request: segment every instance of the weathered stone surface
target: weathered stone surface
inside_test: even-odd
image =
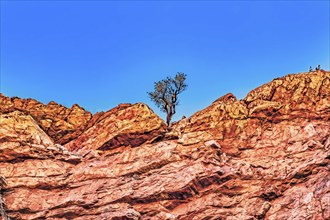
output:
[[[120,105],[101,115],[97,115],[88,126],[89,128],[82,133],[78,138],[65,145],[70,150],[88,149],[103,150],[111,150],[123,146],[127,146],[136,147],[148,141],[152,141],[163,135],[166,130],[166,126],[163,120],[158,116],[146,105],[142,103],[139,103],[134,105],[128,104]]]
[[[205,109],[174,124],[167,134],[163,135],[165,131],[164,123],[144,104],[124,104],[108,112],[95,114],[80,136],[65,146],[72,150],[77,150],[77,155],[69,152],[62,145],[56,145],[41,129],[31,116],[17,111],[1,115],[0,140],[0,175],[8,179],[3,196],[6,201],[6,212],[14,219],[197,219],[330,219],[330,95],[329,86],[330,72],[320,71],[282,77],[251,91],[244,100],[238,100],[231,94],[221,97]]]
[[[261,117],[263,111],[264,117],[270,117],[273,121],[305,116],[311,118],[320,115],[330,118],[329,104],[330,82],[329,72],[321,70],[316,72],[302,73],[298,75],[292,74],[276,79],[269,83],[259,87],[256,89],[250,92],[244,100],[248,105],[250,116]],[[264,103],[261,108],[260,102]],[[258,111],[254,108],[259,107]]]
[[[33,99],[21,99],[17,97],[9,98],[0,93],[0,114],[5,113],[12,112],[18,110],[26,113],[31,115],[36,121],[39,125],[56,143],[62,144],[66,143],[71,140],[76,138],[85,128],[88,122],[91,118],[92,114],[86,111],[78,105],[74,104],[71,108],[67,108],[54,102],[50,102],[46,105],[43,104]]]
[[[1,216],[3,220],[8,220],[9,218],[7,214],[5,209],[6,207],[6,202],[4,198],[3,197],[3,193],[4,189],[7,184],[7,183],[4,177],[2,176],[0,176],[0,216]]]

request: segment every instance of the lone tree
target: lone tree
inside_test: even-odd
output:
[[[154,92],[148,92],[148,94],[150,98],[156,105],[158,107],[164,112],[167,114],[166,122],[169,127],[173,114],[174,115],[176,112],[176,107],[179,103],[178,99],[178,95],[182,92],[187,88],[187,84],[185,82],[187,76],[185,73],[179,72],[178,72],[174,78],[168,77],[167,78],[157,82],[155,82],[154,88]]]

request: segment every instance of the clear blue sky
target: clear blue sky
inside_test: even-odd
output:
[[[75,103],[94,113],[98,111],[105,111],[121,103],[145,102],[164,118],[164,116],[149,99],[146,92],[153,90],[153,83],[168,76],[174,76],[177,71],[185,72],[188,76],[188,88],[180,97],[181,102],[174,120],[180,119],[182,115],[188,116],[207,106],[219,97],[231,92],[241,99],[252,89],[277,77],[290,73],[308,71],[309,66],[321,65],[323,69],[329,70],[329,27],[329,1],[156,1],[1,1],[1,92],[8,96],[30,97],[46,103],[52,100],[69,107]]]

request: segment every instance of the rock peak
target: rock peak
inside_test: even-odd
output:
[[[160,136],[165,132],[166,128],[164,121],[151,110],[150,107],[143,103],[137,103],[135,104],[121,104],[114,108],[106,112],[94,116],[87,127],[87,129],[76,139],[66,144],[66,147],[71,150],[87,149],[102,150],[107,150],[119,148],[121,146],[127,146],[136,147],[147,141],[150,141]],[[88,137],[94,136],[93,140]]]
[[[225,102],[225,103],[229,102],[233,102],[237,100],[236,96],[235,96],[231,93],[229,93],[219,98],[212,103],[221,102]]]

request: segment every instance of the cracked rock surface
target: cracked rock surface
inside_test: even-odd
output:
[[[168,130],[163,121],[145,104],[122,104],[107,112],[90,115],[84,111],[88,117],[76,124],[75,136],[71,134],[70,139],[56,139],[58,130],[54,129],[52,134],[43,126],[37,112],[16,107],[12,108],[12,99],[1,95],[2,102],[0,120],[0,175],[6,179],[6,185],[1,192],[6,213],[12,219],[197,219],[226,219],[230,220],[259,219],[330,219],[330,72],[321,70],[316,72],[292,74],[274,80],[253,90],[242,100],[237,100],[233,94],[228,94],[220,98],[204,109],[187,118],[175,123]],[[51,120],[56,120],[62,115],[55,115]]]
[[[60,144],[64,144],[75,138],[80,135],[87,125],[92,116],[91,112],[86,111],[81,107],[75,103],[71,108],[67,108],[61,105],[54,102],[50,102],[46,105],[39,102],[31,98],[27,99],[21,99],[17,97],[9,98],[0,93],[0,113],[7,113],[15,111],[20,111],[24,112],[34,118],[38,125],[48,134],[51,139]]]

